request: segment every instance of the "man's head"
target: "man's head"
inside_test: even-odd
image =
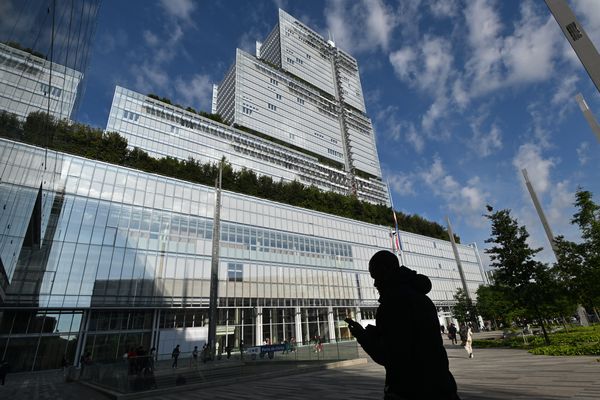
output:
[[[374,280],[374,285],[381,294],[389,289],[396,289],[400,285],[407,285],[420,292],[426,294],[431,290],[431,281],[424,275],[418,274],[413,270],[399,264],[398,257],[390,251],[383,250],[375,253],[369,262],[369,271],[371,276]]]

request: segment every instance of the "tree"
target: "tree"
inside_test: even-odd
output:
[[[483,319],[492,321],[495,328],[498,329],[501,325],[508,326],[517,318],[522,317],[524,311],[519,308],[511,298],[510,293],[503,287],[495,285],[480,286],[477,291],[477,310]]]
[[[454,317],[462,324],[471,323],[474,327],[478,327],[476,320],[478,313],[476,308],[472,302],[467,296],[466,292],[462,288],[458,288],[456,292],[453,297],[456,302],[452,309],[452,313]]]
[[[491,237],[485,243],[492,243],[494,246],[484,251],[490,255],[491,265],[495,270],[495,278],[496,284],[504,289],[519,308],[523,308],[528,316],[537,319],[542,329],[546,343],[550,343],[544,322],[541,305],[553,299],[545,298],[545,290],[551,286],[550,276],[547,265],[535,260],[535,255],[540,252],[541,248],[532,249],[527,242],[529,235],[525,227],[518,225],[517,220],[512,218],[508,209],[494,212],[489,206],[489,213],[484,216],[491,221],[492,227]]]
[[[559,277],[563,282],[569,293],[578,301],[590,308],[599,320],[597,306],[600,301],[600,293],[598,289],[600,285],[600,207],[592,199],[592,193],[579,188],[576,193],[575,205],[578,210],[574,215],[571,222],[579,227],[583,241],[579,243],[570,242],[560,235],[555,241],[557,250],[557,261],[555,268]]]

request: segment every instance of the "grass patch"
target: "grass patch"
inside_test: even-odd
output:
[[[525,343],[521,335],[511,337],[504,339],[482,340],[473,340],[473,347],[480,348],[488,348],[503,347],[525,349],[533,354],[540,355],[551,355],[558,356],[567,355],[571,356],[576,355],[600,355],[600,324],[587,327],[581,327],[569,328],[569,331],[560,331],[549,334],[551,345],[546,345],[543,336],[526,336],[527,343]]]

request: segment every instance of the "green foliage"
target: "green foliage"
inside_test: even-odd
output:
[[[85,157],[201,184],[213,186],[218,173],[218,166],[213,163],[202,164],[193,159],[181,160],[170,157],[158,159],[151,157],[144,151],[138,148],[128,149],[126,140],[115,132],[106,132],[83,124],[58,121],[42,112],[33,112],[22,125],[14,116],[4,113],[0,114],[0,136],[24,141],[31,144]],[[288,204],[375,224],[391,226],[393,221],[391,208],[362,201],[353,196],[348,196],[331,192],[324,192],[313,186],[307,187],[296,181],[288,183],[278,182],[267,176],[257,176],[255,172],[247,169],[235,172],[229,163],[225,163],[223,174],[223,188],[229,190]],[[447,231],[439,224],[425,220],[419,216],[397,212],[399,227],[406,231],[446,240],[448,236]]]
[[[526,317],[537,319],[541,325],[547,344],[550,344],[544,324],[543,319],[549,317],[548,309],[553,309],[555,297],[559,290],[553,279],[552,274],[547,265],[535,260],[534,256],[541,251],[541,248],[531,249],[527,242],[529,235],[525,227],[518,225],[517,220],[511,217],[510,210],[502,210],[493,212],[489,206],[490,213],[485,216],[492,222],[492,236],[485,242],[494,244],[491,248],[485,250],[490,256],[491,266],[495,268],[495,284],[504,290],[507,296],[518,308],[522,308]]]
[[[537,355],[564,356],[593,355],[600,355],[600,343],[583,343],[585,344],[567,345],[553,345],[540,347],[529,350],[530,353]]]
[[[458,288],[456,293],[454,295],[455,304],[452,309],[452,314],[461,324],[470,323],[474,324],[474,326],[478,326],[475,320],[478,312],[471,300],[467,297],[466,293],[462,288]]]
[[[573,298],[595,311],[597,306],[600,302],[600,292],[598,288],[600,284],[600,206],[594,203],[591,192],[579,188],[576,194],[575,206],[578,210],[574,215],[571,222],[579,227],[583,241],[579,243],[570,242],[560,235],[556,240],[557,254],[558,261],[555,266],[558,276],[566,290]]]
[[[514,321],[522,319],[525,315],[525,311],[516,304],[510,290],[505,287],[493,284],[495,285],[484,285],[480,286],[477,291],[477,310],[484,320],[491,320],[497,329],[501,324],[504,326],[510,326]]]
[[[595,325],[590,327],[580,327],[572,329],[567,332],[563,331],[551,334],[552,345],[546,345],[544,340],[540,337],[527,337],[527,343],[520,337],[515,337],[505,340],[483,341],[474,341],[474,347],[507,347],[528,349],[530,353],[538,355],[566,356],[585,355],[600,355],[600,325]],[[481,343],[483,342],[492,342],[490,343]]]
[[[569,329],[569,331],[561,331],[550,334],[552,345],[547,345],[543,337],[537,336],[527,336],[526,341],[519,335],[505,339],[483,340],[473,340],[473,346],[477,348],[509,347],[512,348],[527,349],[530,353],[538,355],[551,355],[555,356],[568,355],[600,355],[600,324],[587,327],[578,327]]]
[[[16,49],[24,51],[33,55],[40,58],[45,59],[46,57],[45,55],[39,52],[32,49],[33,48],[28,48],[22,47],[19,43],[10,41],[5,41],[7,42],[2,42],[5,44]]]

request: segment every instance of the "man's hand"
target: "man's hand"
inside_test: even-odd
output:
[[[357,322],[350,318],[346,318],[345,321],[348,325],[349,329],[351,333],[355,338],[360,339],[364,334],[365,330],[360,323]]]

